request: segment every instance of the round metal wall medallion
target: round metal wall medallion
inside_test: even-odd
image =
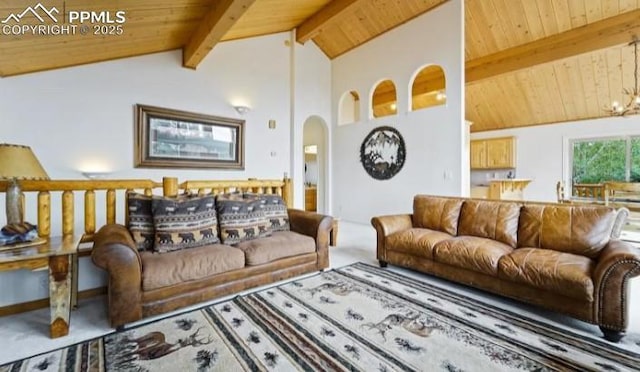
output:
[[[406,152],[404,140],[398,131],[394,128],[387,126],[382,126],[371,131],[365,138],[360,149],[360,159],[365,170],[372,177],[379,180],[386,180],[391,178],[397,174],[403,167],[405,160]]]

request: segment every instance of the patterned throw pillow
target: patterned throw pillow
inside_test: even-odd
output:
[[[263,209],[266,218],[272,231],[289,231],[290,229],[288,213],[288,209],[282,197],[276,194],[244,194],[245,198],[248,197],[258,198],[262,201]]]
[[[155,231],[152,212],[152,197],[134,192],[128,192],[127,197],[128,215],[127,226],[139,251],[152,251],[154,244],[154,237]]]
[[[213,195],[203,196],[182,196],[175,198],[154,197],[152,201],[152,209],[155,228],[155,240],[154,251],[161,253],[211,244],[219,243],[215,203],[215,199]]]
[[[221,239],[224,244],[235,244],[244,241],[269,236],[271,235],[271,231],[263,210],[263,203],[261,199],[251,196],[243,197],[236,194],[221,194],[216,197],[216,206],[220,227],[220,235]]]

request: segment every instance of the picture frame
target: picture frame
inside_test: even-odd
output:
[[[244,120],[209,115],[139,104],[135,108],[134,141],[134,167],[139,168],[193,168],[244,169]]]

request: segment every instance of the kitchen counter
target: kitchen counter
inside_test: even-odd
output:
[[[495,179],[489,179],[487,184],[479,184],[471,185],[471,197],[474,198],[512,200],[524,200],[524,190],[532,180],[530,179],[519,178],[513,179],[501,179],[497,178]]]
[[[489,193],[488,195],[489,199],[512,200],[524,200],[524,190],[532,180],[530,179],[491,179],[489,186]]]

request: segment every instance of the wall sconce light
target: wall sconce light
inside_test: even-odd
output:
[[[268,128],[271,129],[275,129],[276,127],[276,120],[272,119],[271,118],[268,122]]]
[[[243,115],[251,111],[250,107],[242,105],[236,105],[238,106],[233,106],[236,111],[241,115]]]
[[[107,172],[82,172],[82,175],[89,179],[93,180],[100,179],[105,179],[111,173]]]

